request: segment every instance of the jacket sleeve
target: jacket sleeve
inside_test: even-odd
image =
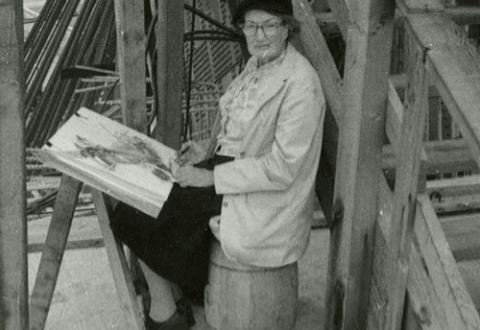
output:
[[[237,159],[232,162],[216,166],[214,171],[215,189],[218,194],[230,194],[274,190],[284,190],[292,184],[301,168],[305,158],[311,147],[316,131],[321,128],[319,124],[325,108],[325,102],[318,78],[314,72],[315,77],[301,77],[302,81],[291,82],[286,85],[286,95],[279,112],[273,143],[270,151],[261,157]]]

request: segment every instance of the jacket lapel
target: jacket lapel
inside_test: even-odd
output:
[[[280,67],[275,69],[268,73],[268,76],[265,82],[261,87],[258,92],[257,99],[255,103],[257,105],[257,109],[255,109],[255,112],[259,110],[262,106],[278,93],[284,84],[291,72],[292,68],[294,62],[293,59],[296,55],[296,51],[292,45],[288,45],[287,52],[284,59],[280,65]]]

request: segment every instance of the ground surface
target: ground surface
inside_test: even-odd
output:
[[[68,250],[65,254],[45,330],[105,330],[109,329],[128,330],[124,322],[105,250],[101,247],[88,249]],[[306,253],[299,263],[300,281],[300,301],[297,322],[295,330],[322,330],[323,307],[326,278],[329,241],[329,231],[324,229],[317,229],[312,231],[311,241]],[[476,306],[480,310],[480,260],[474,260],[458,263],[458,267],[464,279],[470,294]],[[75,217],[70,236],[70,240],[100,238],[98,223],[94,216]],[[38,220],[29,221],[29,244],[43,242],[49,223],[48,217]],[[29,253],[29,287],[32,288],[40,259],[40,252]],[[204,312],[202,308],[195,308],[195,315],[197,322],[193,330],[208,330],[204,317]]]
[[[124,324],[113,280],[104,248],[92,248],[77,250],[67,250],[64,257],[56,289],[46,325],[46,330],[104,330],[109,329],[128,330]],[[297,323],[295,330],[320,330],[323,310],[323,298],[325,289],[329,234],[327,230],[317,229],[312,232],[311,242],[306,254],[299,263],[300,275],[300,300]],[[98,225],[94,217],[81,217],[74,219],[70,237],[74,239],[80,239],[100,237]],[[43,239],[48,225],[48,219],[29,221],[29,242],[38,242]],[[40,258],[40,253],[29,253],[29,285],[32,289]],[[208,330],[205,323],[203,309],[195,308],[195,315],[197,322],[193,330]]]

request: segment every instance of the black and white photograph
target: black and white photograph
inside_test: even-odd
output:
[[[0,330],[480,330],[480,0],[0,0]]]

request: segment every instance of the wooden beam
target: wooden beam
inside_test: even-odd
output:
[[[78,240],[74,240],[68,241],[65,247],[65,250],[77,250],[82,249],[101,248],[105,246],[102,238],[90,238],[92,239]],[[45,243],[28,243],[28,253],[34,253],[43,252],[45,249]]]
[[[440,14],[416,14],[407,16],[406,22],[407,30],[416,37],[419,47],[430,50],[426,53],[426,64],[434,82],[454,121],[459,127],[463,137],[468,144],[474,160],[480,165],[480,118],[478,114],[478,104],[480,104],[480,55],[473,46],[468,42],[467,37],[463,30],[445,16]]]
[[[467,290],[464,282],[459,272],[451,252],[447,244],[445,244],[446,239],[432,207],[429,198],[426,194],[421,194],[418,199],[419,204],[417,216],[415,220],[415,230],[419,249],[424,257],[425,265],[427,269],[438,296],[442,298],[438,303],[443,303],[448,314],[447,321],[450,329],[467,329],[471,330],[480,328],[480,319],[473,302]]]
[[[398,130],[400,129],[403,115],[403,106],[395,86],[404,80],[398,77],[391,76],[388,83],[388,100],[386,118],[386,129],[385,129],[387,136],[392,144],[397,147]],[[349,24],[351,24],[347,2],[343,1],[328,0],[332,3],[332,9],[338,21],[337,22],[339,26],[344,28],[340,28],[345,40],[346,36],[346,30]],[[426,156],[422,150],[422,156],[426,161]],[[339,86],[338,84],[332,86]],[[396,81],[400,79],[400,82]],[[329,95],[328,91],[326,94]]]
[[[421,329],[478,329],[478,314],[473,303],[466,292],[466,288],[456,266],[455,262],[452,262],[453,256],[446,241],[445,236],[440,228],[440,223],[434,212],[427,194],[423,194],[418,197],[417,211],[414,230],[416,244],[412,243],[411,251],[416,250],[419,245],[418,253],[422,259],[422,266],[415,265],[415,260],[410,268],[407,283],[408,298],[415,301],[409,303],[419,307],[415,313],[419,320],[424,319],[426,315],[430,315],[431,323],[424,322]],[[390,313],[387,308],[389,299],[387,291],[388,284],[386,275],[387,247],[390,241],[389,235],[391,223],[392,203],[393,195],[383,179],[380,184],[380,209],[375,239],[375,255],[373,267],[374,271],[371,307],[368,329],[385,329],[386,316]],[[451,310],[453,304],[457,316],[461,313],[468,315],[474,327],[464,327],[455,318],[451,320]],[[442,326],[437,328],[432,325],[437,324],[434,319],[439,320]],[[411,283],[420,279],[422,283]],[[424,289],[429,297],[425,297],[423,293]],[[438,317],[438,313],[447,317]],[[413,253],[410,259],[412,264]]]
[[[343,116],[342,113],[342,79],[338,71],[325,39],[316,22],[315,15],[309,3],[305,0],[293,0],[293,5],[295,17],[300,21],[301,25],[300,38],[305,55],[310,61],[314,67],[321,81],[323,90],[327,101],[327,110],[325,119],[322,152],[316,183],[316,191],[322,205],[323,210],[327,220],[331,220],[331,210],[333,202],[333,192],[337,152],[338,136],[338,124]]]
[[[453,7],[446,7],[444,10],[445,15],[459,25],[472,25],[477,24],[480,20],[480,6],[455,6]],[[336,18],[334,13],[331,12],[315,11],[315,16],[318,24],[322,32],[325,36],[337,35],[339,33],[343,34],[339,27],[339,23]],[[340,9],[336,8],[336,15],[343,15],[343,26],[348,22],[346,14]],[[336,5],[337,1],[335,1]]]
[[[480,6],[454,6],[452,7],[447,7],[445,10],[445,14],[456,23],[459,25],[468,25],[479,24],[480,18]]]
[[[294,0],[293,3],[295,17],[301,22],[301,28],[300,39],[301,39],[304,52],[316,70],[321,80],[323,90],[324,90],[327,102],[337,121],[342,118],[342,103],[341,105],[342,96],[341,91],[343,83],[332,56],[329,50],[325,39],[316,22],[315,15],[307,0]]]
[[[144,14],[144,2],[123,0],[115,0],[115,16],[117,31],[117,62],[120,74],[120,91],[124,124],[141,132],[145,133],[147,128],[146,103],[146,60]]]
[[[25,169],[24,122],[24,111],[23,88],[24,84],[23,69],[23,1],[1,0],[0,6],[0,69],[0,193],[0,328],[7,330],[28,330],[28,309],[27,246]]]
[[[401,329],[404,308],[407,276],[409,267],[410,251],[416,207],[416,198],[418,189],[421,159],[421,148],[428,106],[428,81],[427,74],[424,64],[424,53],[417,51],[410,40],[408,48],[409,53],[408,60],[408,79],[410,83],[407,87],[403,121],[398,154],[398,168],[396,173],[394,203],[392,215],[392,223],[389,237],[387,270],[389,268],[387,284],[389,282],[389,302],[386,329],[397,330]]]
[[[92,196],[96,207],[98,220],[104,241],[113,277],[121,305],[121,309],[125,316],[125,328],[135,330],[145,330],[145,327],[135,291],[132,278],[123,247],[122,241],[115,237],[110,227],[110,220],[112,209],[110,198],[98,190],[92,190]]]
[[[437,303],[438,298],[435,291],[433,284],[429,279],[429,275],[425,269],[420,255],[413,245],[412,247],[409,264],[410,271],[408,272],[407,285],[407,296],[408,306],[406,310],[407,314],[405,315],[403,329],[407,330],[424,329],[449,330],[447,320],[447,315],[441,305]]]
[[[184,0],[171,1],[163,0],[158,0],[158,20],[155,28],[157,60],[156,62],[157,70],[157,89],[158,99],[157,120],[154,134],[156,139],[168,146],[175,149],[180,149],[181,141],[183,119],[182,112],[182,90],[184,82],[183,44],[184,22]]]
[[[422,144],[426,154],[426,170],[427,174],[435,175],[439,175],[447,173],[454,173],[472,171],[478,171],[478,167],[476,163],[473,159],[464,139],[455,139],[453,140],[426,141]],[[391,178],[395,173],[397,165],[397,161],[396,152],[391,144],[383,146],[382,167],[388,178]],[[389,125],[389,119],[385,122]]]
[[[469,175],[469,176],[439,180],[429,181],[427,185],[427,194],[435,193],[440,195],[439,197],[442,199],[446,197],[464,195],[476,194],[480,193],[480,175]]]
[[[392,82],[390,78],[388,85],[388,100],[386,114],[385,132],[387,136],[393,147],[394,152],[399,155],[400,149],[401,130],[403,125],[404,107]],[[425,151],[420,144],[421,151],[420,149],[422,161],[427,161],[427,156]]]
[[[397,4],[397,8],[398,7],[406,12],[405,13],[425,12],[444,11],[445,7],[444,6],[444,0],[396,0]]]
[[[343,96],[343,108],[346,112],[340,123],[340,130],[335,187],[334,210],[337,214],[333,224],[330,248],[329,269],[326,298],[326,329],[366,329],[368,308],[365,302],[369,301],[374,237],[374,226],[378,211],[377,197],[381,166],[381,151],[384,133],[384,123],[388,92],[388,83],[394,15],[394,1],[371,1],[350,2],[350,17],[353,23],[348,25],[347,47]]]
[[[54,210],[47,234],[44,250],[40,262],[30,300],[30,330],[44,330],[57,281],[66,243],[68,238],[78,197],[82,184],[78,181],[64,174],[55,203]]]
[[[384,240],[388,240],[387,233],[388,231],[383,228],[388,225],[390,218],[392,201],[391,192],[383,176],[379,172],[380,180],[380,194],[379,211],[380,217],[378,223],[377,237],[382,234]],[[378,275],[374,283],[372,301],[370,304],[370,309],[372,324],[375,317],[380,320],[377,322],[382,322],[381,318],[388,314],[384,308],[388,299],[386,290],[382,291],[382,286],[381,282],[386,280],[384,275],[383,277],[381,271],[375,270],[374,274]],[[332,60],[329,64],[327,60],[324,67],[317,68],[321,79],[325,79],[326,76],[333,73],[335,66]],[[436,307],[427,305],[422,301],[418,301],[416,305],[420,307],[418,316],[419,318],[426,313],[429,313],[435,317],[435,313],[430,311]],[[327,100],[336,100],[331,104],[341,104],[341,98],[335,99],[341,94],[341,90],[333,91],[327,88],[325,92]],[[328,157],[324,158],[330,166],[334,157],[333,158],[331,152],[333,149],[336,153],[336,148],[325,149]],[[384,254],[385,249],[377,248],[375,255],[376,260],[386,259]],[[339,122],[342,112],[340,107],[338,113],[332,111],[333,116],[335,121]],[[314,54],[309,54],[307,49],[307,57],[316,56],[315,52],[318,52],[318,49],[314,50]],[[412,287],[409,280],[408,289],[417,291],[415,286]],[[306,26],[302,26],[302,35],[307,30]],[[434,300],[439,306],[438,301],[442,301],[443,298],[437,298]],[[423,288],[427,287],[428,283],[424,284],[423,283],[419,286]],[[443,310],[442,315],[448,315],[447,310]],[[417,299],[418,295],[411,295],[412,299]],[[315,39],[311,39],[310,42],[315,46]],[[301,8],[308,9],[304,2]],[[413,267],[411,270],[412,272],[419,267]],[[321,38],[318,44],[323,43]],[[374,241],[378,242],[381,240],[377,239]],[[378,328],[372,327],[372,329],[380,329]],[[297,1],[293,3],[296,5]],[[335,80],[335,78],[330,79]]]

